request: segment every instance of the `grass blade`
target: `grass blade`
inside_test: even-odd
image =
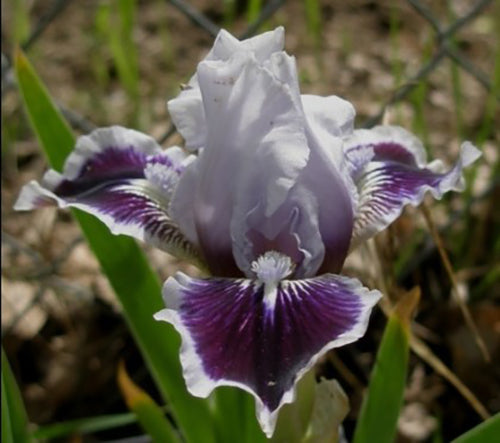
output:
[[[29,4],[24,0],[13,0],[12,6],[13,10],[12,31],[12,38],[15,44],[20,44],[28,38],[30,30]]]
[[[401,61],[400,48],[400,7],[400,3],[397,1],[392,1],[390,5],[390,35],[391,57],[391,68],[394,84],[394,90],[396,91],[401,87],[403,74],[403,66]],[[396,124],[402,124],[401,106],[397,102],[394,106],[395,110],[395,118]]]
[[[28,430],[28,420],[23,401],[13,374],[11,370],[6,356],[2,347],[2,368],[1,379],[2,429],[2,442],[7,443],[27,442],[31,441]]]
[[[353,443],[362,443],[374,440],[376,435],[376,441],[389,442],[394,441],[397,423],[402,402],[406,381],[409,353],[410,331],[409,327],[411,315],[419,300],[420,292],[417,288],[408,293],[402,298],[389,318],[377,356],[375,365],[371,375],[370,384],[363,403],[353,439]]]
[[[307,26],[309,31],[313,37],[316,48],[317,50],[321,44],[322,23],[321,18],[321,8],[320,4],[318,0],[304,0],[305,13]]]
[[[488,419],[451,442],[454,443],[487,443],[497,441],[500,434],[500,413],[497,414]]]
[[[212,442],[213,434],[207,402],[188,395],[181,373],[178,351],[180,341],[174,330],[154,321],[153,314],[163,307],[160,283],[137,244],[130,238],[113,236],[101,222],[87,214],[77,211],[71,211],[80,225],[89,244],[122,304],[127,322],[142,352],[146,362],[162,394],[171,406],[173,413],[187,440],[194,442]],[[16,52],[15,69],[19,87],[31,123],[52,167],[57,170],[61,170],[65,159],[76,143],[69,127],[52,102],[47,91],[22,52]]]
[[[48,440],[76,434],[88,434],[120,427],[134,423],[138,420],[133,412],[127,412],[127,413],[107,415],[89,417],[42,426],[35,430],[32,435],[35,439],[42,440]]]
[[[139,124],[140,109],[139,98],[140,94],[139,81],[139,67],[137,50],[133,40],[133,32],[136,9],[136,0],[114,0],[99,4],[96,14],[95,27],[97,42],[105,45],[111,56],[121,84],[128,96],[131,107],[130,121],[135,125]],[[102,83],[109,81],[109,75],[103,68],[101,59],[94,56],[94,70]]]
[[[280,443],[284,442],[295,443],[303,442],[310,423],[315,401],[316,385],[314,369],[310,369],[298,383],[296,387],[296,396],[294,402],[283,406],[279,413],[275,431],[271,439],[271,443]]]
[[[126,371],[123,361],[121,361],[118,368],[117,378],[118,384],[128,408],[133,411],[142,427],[152,438],[153,442],[169,443],[170,442],[180,442],[181,440],[176,434],[161,408],[155,403],[149,395],[135,384],[130,378]]]
[[[258,17],[260,13],[262,6],[262,0],[249,0],[247,8],[247,22],[249,23],[253,23]]]
[[[236,441],[243,443],[258,443],[268,441],[256,420],[255,405],[255,400],[252,395],[240,389],[224,386],[216,389],[211,397],[214,402],[214,422],[217,434],[217,442],[223,442],[232,443]]]

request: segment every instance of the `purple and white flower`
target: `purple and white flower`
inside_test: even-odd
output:
[[[41,183],[31,182],[24,187],[15,206],[22,211],[54,203],[61,207],[77,207],[93,214],[109,226],[113,233],[131,235],[207,268],[210,278],[192,278],[180,272],[167,280],[162,291],[166,307],[154,317],[172,324],[182,336],[181,360],[188,389],[193,395],[205,397],[218,385],[238,386],[256,396],[258,420],[267,435],[272,435],[279,407],[294,400],[294,385],[327,350],[353,342],[365,334],[371,310],[382,294],[364,287],[358,280],[339,275],[349,250],[393,223],[407,204],[418,206],[428,190],[438,200],[446,191],[463,189],[462,169],[477,159],[480,153],[468,142],[464,143],[457,164],[447,172],[440,161],[428,163],[421,141],[400,127],[381,126],[368,130],[353,130],[355,111],[350,103],[336,96],[324,97],[300,94],[294,58],[284,52],[284,28],[280,28],[241,42],[223,30],[187,87],[167,105],[173,120],[185,140],[189,154],[177,146],[163,151],[151,137],[120,127],[103,128],[79,139],[61,174],[50,170]]]

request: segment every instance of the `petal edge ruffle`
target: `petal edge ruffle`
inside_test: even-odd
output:
[[[43,206],[55,205],[61,208],[74,207],[94,215],[106,224],[112,233],[129,235],[175,255],[198,263],[200,259],[197,250],[186,238],[169,216],[168,211],[169,202],[180,175],[191,160],[177,147],[163,151],[152,138],[138,132],[119,127],[99,128],[87,136],[80,137],[74,150],[67,159],[62,174],[50,169],[45,175],[41,184],[33,181],[24,186],[14,206],[15,210],[29,210]]]
[[[391,126],[381,126],[368,130],[355,130],[353,135],[344,140],[344,151],[351,177],[357,188],[358,194],[351,248],[352,249],[385,228],[400,216],[406,205],[418,206],[423,200],[428,190],[438,200],[448,191],[460,191],[464,189],[463,169],[478,159],[482,153],[469,142],[462,143],[460,156],[454,166],[446,172],[444,166],[439,159],[427,164],[425,151],[420,141],[414,136],[402,128]]]
[[[211,278],[207,279],[193,279],[180,272],[166,281],[163,292],[167,308],[155,314],[155,319],[171,323],[182,336],[181,361],[188,390],[195,396],[206,397],[217,386],[227,385],[241,388],[253,394],[256,399],[258,420],[267,436],[272,436],[279,409],[282,405],[293,401],[295,383],[327,350],[350,343],[364,335],[371,310],[380,297],[380,292],[367,290],[358,280],[332,274],[304,280],[284,280],[277,287],[272,303],[267,299],[268,295],[264,289],[264,284],[256,280]]]

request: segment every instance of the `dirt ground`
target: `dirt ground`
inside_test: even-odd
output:
[[[154,395],[154,386],[120,314],[120,307],[74,222],[66,212],[46,209],[31,213],[15,213],[11,208],[23,183],[41,177],[47,166],[23,112],[16,87],[6,89],[8,77],[2,87],[2,341],[22,390],[31,421],[39,424],[127,410],[114,382],[117,362],[123,357],[133,378]],[[483,158],[476,172],[467,201],[456,194],[440,203],[429,202],[455,269],[461,292],[494,360],[485,364],[474,343],[474,339],[450,295],[450,283],[419,210],[408,210],[390,232],[377,238],[382,267],[401,289],[420,285],[423,293],[414,330],[469,388],[490,413],[500,411],[500,290],[498,267],[500,213],[498,209],[499,117],[498,103],[474,77],[445,60],[426,78],[419,115],[416,94],[389,108],[384,119],[415,130],[424,127],[430,154],[451,164],[463,139],[476,140],[488,116],[493,116],[493,128],[482,141]],[[55,99],[99,126],[136,124],[136,128],[159,138],[170,126],[165,101],[178,93],[180,84],[187,81],[214,39],[165,0],[139,0],[133,38],[138,50],[140,81],[140,119],[133,121],[130,101],[119,78],[109,50],[94,29],[99,1],[71,2],[27,52],[29,57]],[[339,95],[355,104],[358,126],[374,115],[405,84],[435,51],[434,30],[406,1],[321,1],[321,39],[318,44],[306,24],[303,1],[287,1],[261,29],[286,26],[286,51],[296,56],[303,93]],[[405,404],[400,421],[398,442],[430,441],[438,429],[446,442],[480,422],[480,418],[462,396],[427,363],[412,354]],[[319,367],[320,373],[340,380],[350,398],[351,411],[345,423],[346,434],[350,436],[385,322],[383,313],[375,312],[368,335],[360,342],[331,354]],[[456,34],[455,46],[491,80],[498,59],[500,24],[495,22],[494,4]],[[161,252],[146,250],[162,279],[189,266]],[[13,47],[13,2],[2,2],[2,52],[11,56]],[[346,264],[346,271],[369,283],[378,277],[359,253]],[[223,2],[195,1],[189,2],[218,25],[224,25]],[[97,441],[141,433],[139,428],[129,427],[71,441]],[[245,2],[239,2],[230,31],[236,35],[246,30]],[[28,1],[33,27],[52,1]],[[451,13],[445,1],[424,2],[445,24]],[[463,0],[452,2],[455,15],[465,14],[475,2]],[[165,146],[183,142],[176,133],[166,141]],[[392,258],[402,265],[395,274]],[[404,247],[412,242],[415,246],[410,252]]]

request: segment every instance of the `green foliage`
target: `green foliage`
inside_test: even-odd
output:
[[[224,27],[227,28],[231,28],[234,22],[236,14],[236,1],[234,0],[223,0],[224,12]]]
[[[459,66],[452,60],[450,64],[452,84],[452,89],[456,122],[456,131],[460,139],[464,139],[464,124],[463,113],[464,103],[462,89],[461,75]],[[453,9],[453,2],[449,1],[447,2],[448,10],[448,14],[450,21],[456,21],[456,15]],[[449,38],[449,44],[453,49],[457,49],[457,40],[454,35]]]
[[[142,352],[148,366],[161,392],[171,405],[173,413],[188,442],[211,442],[212,428],[207,403],[190,395],[186,390],[182,377],[178,354],[179,338],[172,328],[154,321],[153,314],[163,307],[160,295],[161,289],[158,279],[148,264],[144,255],[135,242],[128,238],[113,236],[103,224],[89,215],[76,211],[71,211],[80,225],[89,244],[122,304],[126,320]],[[68,126],[52,102],[48,93],[24,55],[18,51],[15,66],[18,83],[29,118],[39,141],[54,169],[61,170],[65,159],[75,144],[75,140]]]
[[[36,439],[51,439],[69,436],[75,434],[87,434],[104,430],[108,430],[137,422],[137,416],[132,412],[127,413],[88,417],[42,426],[35,430],[32,435]]]
[[[375,365],[372,371],[368,390],[365,396],[355,431],[353,443],[362,443],[373,441],[375,435],[378,442],[393,442],[396,432],[397,422],[402,404],[408,366],[410,333],[409,328],[410,317],[418,301],[419,291],[415,289],[403,297],[389,318],[377,355]]]
[[[322,23],[321,20],[321,6],[319,0],[304,0],[305,11],[307,28],[313,37],[317,50],[321,44]]]
[[[492,88],[489,94],[485,110],[485,114],[479,131],[476,140],[477,145],[482,146],[487,139],[489,137],[493,135],[493,131],[495,127],[495,116],[498,110],[498,98],[500,95],[500,17],[500,5],[498,2],[496,5],[497,12],[495,15],[495,23],[497,38],[497,45],[495,53],[495,62],[493,71],[491,75],[491,80]]]
[[[28,38],[30,31],[29,4],[26,0],[13,0],[13,18],[12,27],[13,25],[12,34],[13,42],[16,44],[22,44]]]
[[[262,6],[262,0],[250,0],[248,1],[247,12],[247,21],[250,23],[254,22],[258,17],[260,13]]]
[[[322,54],[321,55],[322,42],[322,31],[321,10],[321,6],[319,0],[304,0],[305,14],[306,21],[308,32],[312,37],[314,45],[315,61],[317,67],[320,74],[320,77],[324,83],[325,72]]]
[[[152,399],[149,395],[135,384],[130,378],[127,373],[123,362],[121,362],[118,369],[117,379],[121,391],[127,405],[131,411],[133,411],[144,430],[151,436],[153,442],[161,443],[180,442],[181,440],[166,417],[163,411]]]
[[[2,443],[22,443],[31,441],[28,430],[28,421],[22,398],[14,376],[11,370],[2,346],[2,367],[1,380],[2,428]]]
[[[216,430],[216,441],[230,443],[234,441],[252,443],[257,443],[266,441],[265,436],[260,428],[256,419],[255,412],[254,399],[250,394],[238,389],[224,386],[217,388],[212,396],[213,402],[214,423]]]
[[[401,87],[403,76],[403,66],[401,61],[400,46],[400,4],[396,1],[391,1],[389,22],[390,32],[391,54],[391,70],[392,72],[395,90]],[[396,114],[396,123],[401,124],[402,117],[400,104],[398,102],[395,106]]]
[[[296,387],[296,400],[290,404],[284,405],[280,413],[274,434],[271,440],[274,443],[279,443],[283,442],[296,443],[302,442],[308,429],[314,404],[315,394],[315,379],[314,370],[310,370],[298,383]]]
[[[410,99],[414,109],[413,128],[414,131],[422,140],[427,153],[430,154],[429,137],[429,130],[427,122],[425,109],[429,88],[429,83],[427,79],[423,77],[419,82],[415,89],[410,96]],[[431,58],[434,44],[432,37],[428,36],[424,44],[421,62],[422,65],[426,64]]]
[[[500,435],[500,413],[497,414],[485,421],[456,439],[451,443],[490,443],[498,440],[498,436]]]
[[[110,3],[100,3],[96,16],[96,29],[99,38],[107,43],[110,52],[121,83],[129,97],[133,108],[132,122],[137,125],[140,113],[139,110],[139,67],[136,47],[133,40],[134,22],[136,11],[136,0],[112,0]],[[101,81],[105,80],[106,75],[100,68],[95,71]]]

